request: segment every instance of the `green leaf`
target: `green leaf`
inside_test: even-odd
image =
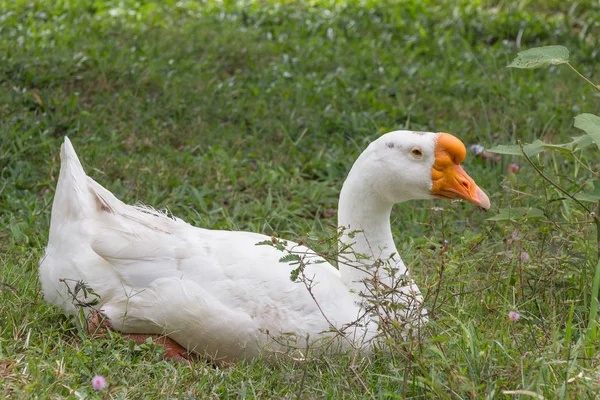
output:
[[[595,180],[591,183],[593,183],[593,189],[592,189],[588,191],[582,192],[575,195],[575,198],[581,201],[592,202],[599,202],[600,200],[600,180]]]
[[[596,145],[600,148],[600,117],[589,113],[585,113],[579,115],[575,117],[575,121],[574,126],[586,132],[586,133]]]
[[[273,246],[274,244],[272,240],[263,240],[265,241],[261,241],[255,244],[256,246],[265,245]]]
[[[545,46],[543,47],[532,48],[518,53],[517,56],[507,67],[511,68],[530,69],[537,68],[551,64],[556,65],[566,63],[568,62],[569,52],[567,48],[563,46]]]
[[[564,144],[544,144],[543,147],[545,150],[549,150],[567,154],[571,154],[572,152],[573,151]]]
[[[512,208],[508,208],[498,209],[499,213],[496,215],[487,219],[489,221],[514,221],[530,219],[537,218],[544,218],[544,214],[542,210],[535,208],[514,207]]]
[[[296,282],[298,279],[300,272],[300,268],[296,268],[290,272],[290,280],[294,282]]]
[[[580,150],[581,150],[590,146],[593,142],[590,136],[586,135],[581,135],[583,136],[576,137],[572,142],[565,144],[565,146],[570,145],[570,147],[573,151]]]
[[[27,229],[28,225],[26,222],[18,222],[20,223],[13,224],[10,226],[11,234],[12,232],[12,237],[15,243],[26,244],[30,241],[29,240],[28,236],[23,231]]]
[[[539,140],[535,140],[532,144],[528,144],[524,145],[522,151],[520,145],[499,145],[492,148],[488,149],[488,151],[493,153],[510,155],[523,156],[523,152],[524,151],[530,157],[538,154],[544,150],[545,143],[544,143]]]
[[[487,150],[490,152],[499,154],[523,156],[520,146],[516,145],[498,145]]]
[[[529,156],[534,156],[540,153],[544,150],[545,143],[539,140],[535,140],[533,143],[524,145],[523,147],[523,151]]]
[[[558,152],[570,154],[574,151],[581,150],[589,146],[594,143],[591,137],[587,135],[581,135],[583,136],[576,137],[570,142],[562,144],[551,144],[545,143],[539,140],[534,141],[533,143],[524,145],[523,149],[528,156],[533,156],[538,154],[544,150],[558,151]],[[523,154],[519,145],[499,145],[487,150],[490,152],[500,154],[523,156]]]
[[[550,150],[556,150],[562,152],[569,153],[589,147],[593,142],[590,137],[586,135],[583,135],[578,137],[573,138],[573,141],[567,143],[561,144],[544,144],[544,148]]]
[[[301,261],[301,259],[299,255],[297,254],[287,254],[279,259],[279,262],[284,263],[297,263]]]

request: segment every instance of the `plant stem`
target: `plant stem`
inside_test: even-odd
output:
[[[597,85],[592,82],[587,78],[577,71],[571,64],[567,62],[566,65],[568,66],[578,75],[591,85],[597,90],[600,91],[600,85]]]
[[[593,283],[589,317],[587,337],[588,356],[592,357],[594,353],[596,347],[595,342],[597,338],[597,325],[598,301],[598,294],[600,290],[600,259],[599,259],[596,266]]]
[[[575,152],[572,152],[571,154],[580,165],[588,171],[594,176],[598,178],[600,178],[600,173],[597,172],[593,170],[586,164],[581,161],[575,154]]]
[[[592,214],[592,211],[581,202],[561,187],[555,183],[542,172],[526,153],[524,150],[524,147],[521,141],[519,141],[519,145],[523,154],[528,162],[536,171],[541,177],[557,189],[564,194],[581,206],[582,208],[586,210],[588,214]]]
[[[600,202],[598,202],[597,211],[595,214],[572,196],[565,191],[546,177],[541,172],[532,162],[523,150],[523,146],[520,144],[523,153],[529,162],[536,170],[541,176],[558,189],[574,200],[580,205],[588,211],[593,217],[596,225],[597,237],[597,252],[599,263],[600,261]],[[568,66],[578,75],[597,90],[600,91],[600,85],[596,85],[578,71],[568,62],[566,62],[567,67]],[[585,166],[574,154],[573,155],[581,164]],[[590,170],[593,175],[597,176],[597,174]],[[597,287],[595,296],[597,296],[598,289]],[[598,267],[596,272],[598,274]],[[599,266],[600,269],[600,263]]]
[[[598,202],[597,209],[595,213],[581,202],[545,175],[537,166],[526,153],[524,150],[524,146],[520,140],[519,143],[522,152],[528,162],[535,170],[541,177],[557,189],[564,194],[574,201],[584,209],[586,210],[588,214],[592,216],[596,225],[597,237],[597,253],[599,261],[600,259],[600,202]]]
[[[597,211],[595,217],[594,215],[596,225],[597,241],[598,258],[600,262],[600,202],[599,200],[597,207]]]

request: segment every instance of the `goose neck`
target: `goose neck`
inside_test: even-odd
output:
[[[374,185],[374,181],[367,179],[359,179],[351,172],[341,191],[338,212],[338,225],[343,231],[340,241],[340,254],[338,258],[338,266],[344,283],[351,288],[356,289],[364,287],[362,281],[372,276],[364,269],[378,260],[393,263],[393,268],[401,264],[401,273],[405,273],[404,267],[395,247],[390,224],[390,215],[394,203],[380,197]]]

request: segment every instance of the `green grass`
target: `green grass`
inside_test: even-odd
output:
[[[198,361],[192,368],[163,360],[158,345],[134,347],[115,334],[110,338],[90,337],[56,309],[44,303],[36,271],[47,240],[51,204],[59,167],[58,147],[66,134],[71,138],[89,174],[127,203],[143,202],[164,209],[201,227],[248,230],[314,243],[333,234],[338,191],[351,164],[366,144],[382,133],[399,128],[452,132],[469,144],[480,143],[487,147],[542,138],[550,142],[565,142],[577,133],[571,119],[580,112],[599,113],[599,102],[592,89],[563,67],[521,72],[505,68],[519,49],[557,43],[570,48],[572,63],[587,76],[599,83],[600,9],[596,2],[582,1],[574,8],[557,1],[434,1],[365,2],[317,1],[310,7],[296,3],[254,2],[196,3],[189,1],[0,1],[0,283],[0,398],[95,398],[89,381],[96,374],[105,375],[112,385],[104,398],[195,398],[218,397],[291,398],[503,398],[503,390],[525,390],[549,398],[595,398],[600,390],[600,354],[583,352],[596,249],[591,219],[545,184],[524,162],[516,176],[505,173],[510,157],[493,164],[469,156],[464,167],[490,196],[494,208],[535,206],[545,211],[544,219],[495,224],[469,204],[435,201],[417,202],[397,207],[392,224],[399,248],[426,296],[433,317],[421,341],[353,363],[350,357],[320,357],[303,363],[255,361],[222,369]],[[588,176],[560,157],[549,155],[539,158],[543,169],[576,190]],[[521,320],[512,323],[506,315],[514,309],[522,314]],[[598,150],[589,150],[580,156],[593,161]],[[531,262],[519,261],[522,250],[531,254]],[[447,252],[439,244],[448,239]]]

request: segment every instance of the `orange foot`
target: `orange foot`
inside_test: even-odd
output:
[[[189,362],[190,359],[194,359],[194,355],[188,351],[176,342],[167,336],[154,334],[135,334],[121,333],[124,338],[133,341],[138,345],[144,344],[148,338],[152,338],[152,342],[163,345],[165,350],[164,354],[167,359],[183,362]],[[100,312],[94,312],[91,316],[88,326],[88,332],[94,334],[105,335],[108,330],[112,330],[108,323],[108,319]]]

